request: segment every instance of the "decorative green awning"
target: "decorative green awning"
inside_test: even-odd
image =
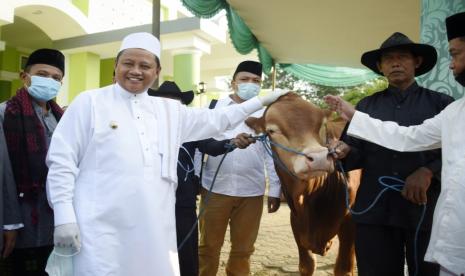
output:
[[[265,72],[269,72],[275,62],[280,64],[286,71],[312,83],[337,87],[358,85],[378,76],[360,65],[360,58],[363,52],[378,48],[382,41],[398,30],[412,39],[435,46],[438,52],[438,63],[432,71],[418,78],[419,83],[426,87],[460,98],[465,92],[465,87],[458,86],[448,68],[449,59],[444,20],[449,15],[465,10],[465,0],[388,0],[329,1],[295,0],[291,1],[271,0],[182,0],[183,4],[196,16],[207,18],[213,16],[224,8],[227,16],[231,40],[237,51],[242,54],[247,54],[256,49]]]
[[[268,73],[272,68],[275,61],[269,52],[257,38],[244,21],[230,4],[232,2],[240,2],[238,1],[214,0],[182,0],[183,4],[197,17],[210,18],[220,11],[224,9],[226,13],[231,41],[237,51],[242,54],[247,54],[256,49],[258,53],[259,60],[263,64],[264,72]],[[340,87],[345,86],[354,86],[375,78],[379,76],[369,70],[357,68],[311,64],[290,63],[285,58],[277,61],[287,72],[312,83],[328,86]],[[266,18],[269,14],[265,8],[259,17]],[[278,3],[276,0],[272,0],[267,3],[276,8]],[[275,19],[283,23],[290,19],[285,17],[280,18]],[[291,61],[302,60],[307,60],[296,56],[291,58]],[[294,41],[289,41],[289,43],[300,43],[298,35]],[[294,8],[293,4],[289,3],[284,5],[290,8]],[[297,2],[306,5],[307,0]],[[289,49],[289,55],[294,55],[292,49]],[[269,32],[273,33],[273,26],[270,26]],[[241,3],[249,2],[249,5],[251,1],[242,1]],[[309,43],[307,39],[303,44]],[[306,28],[302,26],[297,28]],[[284,2],[280,1],[279,5]],[[300,55],[303,52],[299,51]]]
[[[332,67],[308,64],[280,64],[280,67],[284,69],[287,72],[301,79],[306,80],[312,83],[325,86],[338,87],[342,87],[355,86],[373,79],[374,79],[380,76],[371,71],[362,69],[358,69],[343,67]]]
[[[223,9],[226,11],[230,36],[232,43],[237,51],[241,54],[247,54],[256,48],[265,72],[269,73],[273,65],[273,60],[271,56],[264,47],[263,48],[249,28],[241,18],[230,6],[225,0],[182,0],[184,6],[196,16],[203,18],[209,18],[213,16]]]

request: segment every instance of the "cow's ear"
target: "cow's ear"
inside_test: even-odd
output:
[[[340,117],[335,117],[337,118],[332,118],[327,124],[328,137],[339,139],[345,127],[346,123],[346,121]]]
[[[258,118],[254,117],[250,117],[245,120],[246,125],[247,125],[254,130],[256,134],[263,133],[265,132],[265,122],[263,117]]]

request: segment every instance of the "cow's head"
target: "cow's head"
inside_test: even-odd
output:
[[[322,110],[311,103],[304,100],[295,93],[290,93],[279,98],[276,102],[269,106],[261,118],[255,118],[251,117],[246,120],[246,124],[255,130],[256,133],[266,133],[272,141],[305,154],[305,156],[296,154],[285,150],[279,147],[274,146],[273,149],[288,169],[299,178],[303,180],[314,177],[320,176],[325,173],[332,172],[334,169],[333,161],[328,155],[328,150],[326,146],[328,139],[337,138],[340,133],[335,133],[336,128],[328,123],[331,112],[326,110]]]

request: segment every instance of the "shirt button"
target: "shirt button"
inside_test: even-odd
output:
[[[399,105],[397,105],[396,108],[399,109],[402,107]]]
[[[141,132],[141,135],[144,135],[144,132]]]
[[[393,154],[392,158],[393,157],[395,159],[399,156],[397,154]]]
[[[398,176],[398,172],[393,172],[393,175]]]
[[[145,147],[145,151],[148,151],[150,149],[146,148]]]

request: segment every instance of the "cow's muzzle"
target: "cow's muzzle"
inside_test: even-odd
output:
[[[311,176],[316,176],[323,173],[329,173],[334,170],[334,166],[332,161],[330,157],[328,157],[328,148],[323,148],[317,151],[307,150],[302,151],[306,156],[300,156],[295,159],[294,165],[294,169],[297,174],[303,174]]]

